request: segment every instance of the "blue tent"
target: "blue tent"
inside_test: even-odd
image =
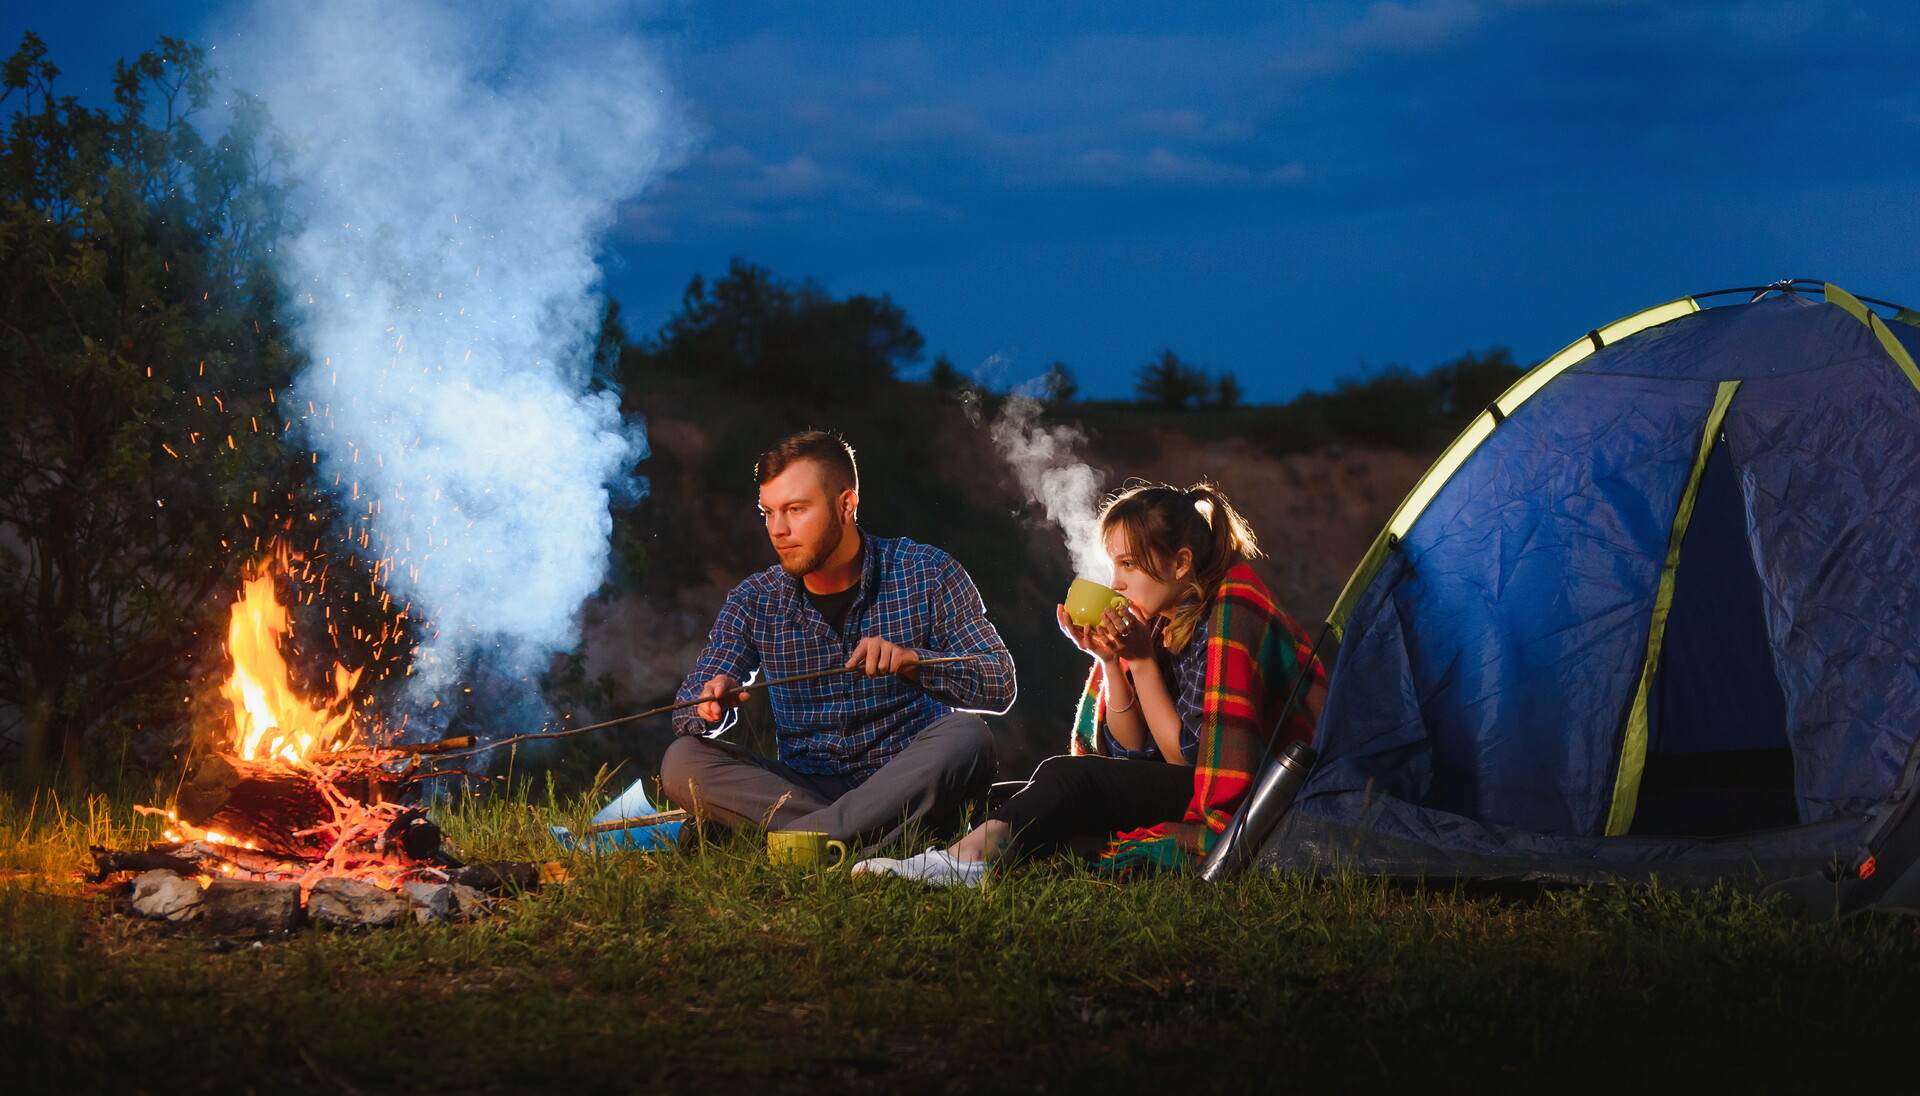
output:
[[[1684,297],[1597,329],[1529,372],[1471,424],[1413,489],[1356,571],[1327,622],[1339,645],[1317,741],[1321,757],[1288,815],[1263,847],[1267,864],[1298,869],[1352,868],[1369,874],[1589,881],[1611,878],[1785,886],[1814,906],[1920,905],[1920,820],[1906,827],[1920,728],[1920,333],[1906,309],[1889,318],[1836,286],[1797,282],[1772,285],[1742,303],[1708,307]]]

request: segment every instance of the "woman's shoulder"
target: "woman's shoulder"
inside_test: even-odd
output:
[[[1298,623],[1282,608],[1269,588],[1249,564],[1243,561],[1229,569],[1216,590],[1207,618],[1211,634],[1242,637],[1246,641],[1269,629],[1278,628],[1299,641],[1306,635]]]
[[[1274,595],[1250,564],[1242,560],[1229,569],[1222,578],[1214,594],[1213,604],[1216,610],[1224,606],[1246,605],[1271,615],[1283,615]]]

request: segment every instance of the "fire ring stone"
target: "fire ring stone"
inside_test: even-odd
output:
[[[334,929],[384,928],[393,926],[408,914],[408,906],[405,898],[370,883],[339,877],[329,877],[315,883],[308,897],[307,914],[315,924]]]

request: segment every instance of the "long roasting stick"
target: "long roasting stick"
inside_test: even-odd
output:
[[[470,735],[416,745],[400,745],[392,748],[405,753],[432,754],[459,752],[476,753],[489,751],[526,741],[560,738],[603,729],[699,705],[712,698],[696,698],[594,724],[557,731],[524,734],[477,746]],[[820,678],[864,671],[861,666],[848,666],[756,682],[742,687],[734,692],[751,692]],[[920,666],[956,663],[978,660],[977,654],[921,659],[914,664]]]
[[[691,817],[690,811],[676,809],[659,812],[652,814],[592,824],[586,827],[586,833],[608,833],[685,820]]]

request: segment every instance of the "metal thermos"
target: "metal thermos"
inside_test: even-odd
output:
[[[1275,764],[1269,767],[1244,807],[1229,824],[1202,866],[1201,878],[1208,882],[1221,882],[1235,877],[1257,853],[1278,822],[1290,807],[1317,759],[1317,752],[1305,743],[1296,741],[1287,746]]]

